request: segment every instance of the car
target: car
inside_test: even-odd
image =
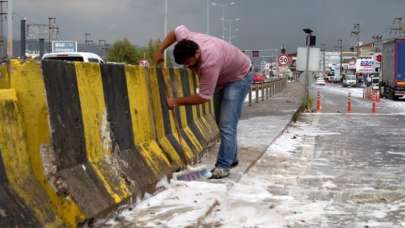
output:
[[[261,83],[265,81],[266,79],[266,77],[262,74],[255,74],[253,77],[253,82],[256,83]]]
[[[371,79],[371,86],[373,90],[379,90],[380,81],[378,76],[373,76]]]
[[[100,63],[104,63],[104,62],[101,57],[96,54],[88,52],[56,52],[54,53],[48,53],[43,55],[42,60],[57,60],[72,61],[87,62]]]
[[[319,77],[316,81],[316,85],[326,85],[325,81],[323,77]]]
[[[342,82],[342,86],[345,87],[355,87],[357,82],[356,80],[356,76],[354,75],[349,74],[345,76]]]

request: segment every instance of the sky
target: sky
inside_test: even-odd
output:
[[[229,21],[233,20],[232,25],[232,43],[242,49],[264,49],[279,48],[283,45],[290,51],[294,51],[299,46],[304,46],[305,38],[302,28],[308,27],[313,29],[317,38],[317,45],[325,44],[327,49],[331,50],[337,47],[337,39],[343,39],[345,48],[349,46],[355,39],[350,35],[354,24],[360,23],[360,40],[370,42],[373,35],[390,35],[389,30],[395,17],[405,17],[405,0],[399,0],[208,0],[217,3],[216,5],[209,4],[209,20],[210,34],[215,36],[222,37],[222,8],[226,21],[225,39],[228,40],[229,28]],[[96,42],[101,39],[111,43],[118,39],[127,38],[136,45],[146,45],[149,39],[164,39],[164,0],[14,0],[15,21],[26,17],[28,24],[48,24],[48,17],[56,17],[56,23],[60,28],[60,39],[84,42],[85,33],[91,33],[90,38]],[[182,23],[192,31],[205,33],[207,26],[207,0],[168,0],[168,25],[169,31]],[[223,3],[226,7],[219,7]],[[232,1],[236,2],[231,6]]]

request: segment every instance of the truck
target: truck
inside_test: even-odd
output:
[[[389,41],[388,41],[383,44],[381,78],[380,91],[380,95],[394,100],[405,97],[405,39],[394,39]]]

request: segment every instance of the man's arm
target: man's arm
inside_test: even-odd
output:
[[[184,105],[196,105],[204,103],[210,100],[203,98],[197,94],[195,94],[193,95],[179,98],[169,97],[167,99],[167,104],[168,102],[169,109],[173,109],[175,106]]]
[[[157,64],[158,64],[164,61],[164,55],[163,57],[164,50],[170,46],[174,43],[176,42],[176,35],[174,30],[170,32],[169,32],[163,41],[160,45],[159,49],[156,51],[155,56],[155,60]]]

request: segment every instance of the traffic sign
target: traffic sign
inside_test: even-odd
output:
[[[255,49],[252,51],[252,57],[259,57],[259,50]]]
[[[278,65],[280,66],[289,65],[289,59],[287,55],[280,55],[278,58]]]
[[[77,52],[77,41],[52,41],[52,52]]]

